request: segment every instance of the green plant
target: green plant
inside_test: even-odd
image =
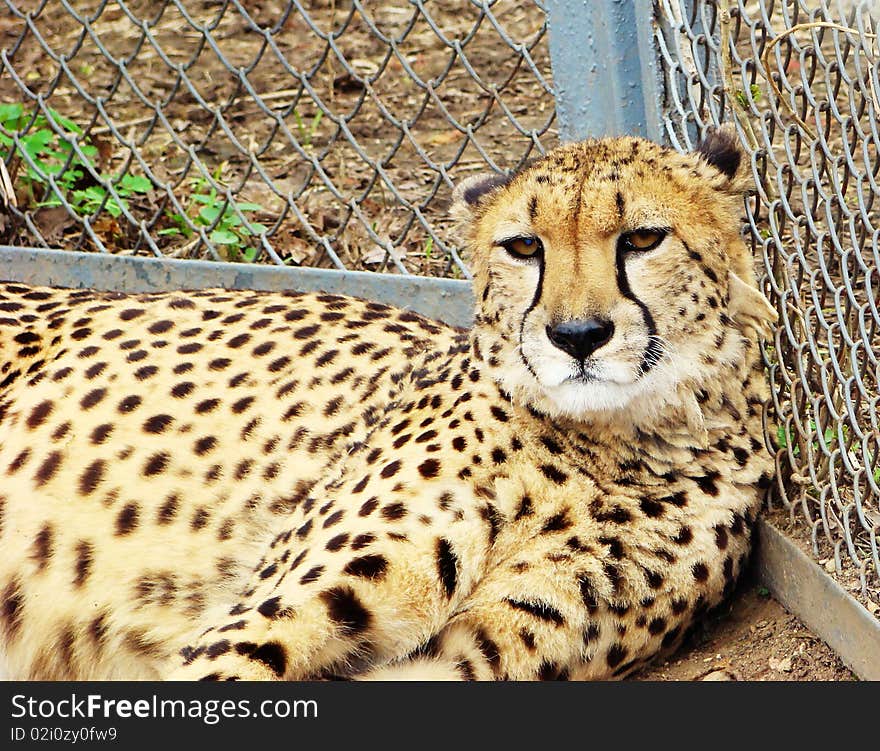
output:
[[[323,116],[323,111],[319,109],[307,125],[298,111],[294,108],[293,115],[296,123],[300,141],[305,148],[310,148],[312,143],[313,138],[318,128]]]
[[[71,141],[58,135],[46,117],[41,113],[34,114],[25,110],[21,103],[0,103],[0,146],[11,151],[16,148],[15,140],[8,133],[20,132],[27,128],[27,133],[18,137],[19,147],[29,158],[24,160],[25,172],[21,179],[33,198],[34,185],[47,183],[49,175],[54,179],[57,186],[64,191],[72,190],[76,183],[84,177],[88,166],[93,166],[93,160],[97,155],[97,148],[86,142],[79,145],[80,152],[86,157],[86,162],[74,152]],[[82,135],[82,128],[52,109],[48,109],[49,117],[60,128],[78,137]]]
[[[247,261],[254,261],[259,251],[258,247],[247,246],[248,239],[266,231],[267,227],[263,224],[249,220],[243,222],[242,216],[255,212],[265,211],[263,207],[256,203],[229,201],[225,194],[221,194],[207,179],[199,177],[189,183],[192,190],[183,215],[169,210],[166,215],[174,226],[159,230],[158,235],[192,237],[194,233],[193,227],[212,227],[208,237],[211,242],[224,247],[229,255],[235,259],[241,258]],[[222,168],[215,171],[214,180],[219,183]]]
[[[756,103],[760,100],[762,95],[761,88],[756,84],[750,84],[749,91],[751,101]],[[749,104],[748,97],[745,91],[738,89],[735,93],[737,101],[743,109],[747,109]]]
[[[135,195],[148,193],[152,188],[152,182],[147,177],[127,174],[121,176],[101,175],[101,180],[114,186],[115,196],[101,183],[81,187],[88,173],[98,173],[94,160],[98,154],[98,149],[86,140],[78,146],[84,159],[74,152],[72,142],[56,133],[49,121],[42,113],[29,113],[20,102],[0,104],[0,146],[10,149],[16,148],[14,139],[3,132],[19,132],[27,128],[27,133],[19,137],[19,148],[30,158],[24,160],[25,171],[21,179],[33,202],[37,186],[48,185],[50,175],[61,194],[54,192],[44,201],[37,203],[37,207],[53,207],[68,203],[78,215],[92,215],[103,208],[114,218],[120,216],[127,207],[126,201]],[[48,109],[49,116],[56,125],[76,137],[82,137],[82,128],[52,109]]]
[[[82,215],[93,215],[102,208],[115,218],[123,214],[123,209],[127,209],[127,200],[137,194],[147,194],[152,188],[152,183],[146,177],[127,174],[118,179],[103,177],[114,182],[115,196],[102,184],[95,185],[82,189],[71,190],[66,198],[77,214]],[[56,194],[37,205],[48,207],[64,205],[62,201]]]

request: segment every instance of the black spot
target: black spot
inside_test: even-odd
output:
[[[664,511],[664,507],[662,503],[656,500],[649,498],[642,498],[640,502],[640,507],[643,513],[650,518],[657,518],[663,515]]]
[[[436,552],[437,568],[446,593],[447,597],[451,597],[455,590],[457,585],[458,567],[458,560],[449,541],[443,538],[437,540]]]
[[[598,602],[596,594],[589,579],[583,576],[579,581],[581,597],[589,613],[592,614],[598,610]]]
[[[371,554],[355,558],[348,562],[344,568],[344,573],[354,576],[370,579],[380,579],[384,577],[388,565],[388,561],[384,556],[377,554]]]
[[[57,451],[53,451],[47,457],[37,470],[34,477],[35,484],[39,487],[44,485],[52,479],[56,472],[61,462],[62,457],[61,453]]]
[[[509,420],[509,416],[504,410],[497,406],[493,405],[490,409],[491,413],[495,419],[501,422],[506,422]]]
[[[327,607],[330,619],[347,634],[354,634],[361,633],[369,627],[371,616],[351,588],[347,587],[336,587],[321,593],[321,598]]]
[[[83,585],[88,578],[91,572],[93,560],[93,549],[92,545],[85,541],[79,541],[76,547],[75,573],[73,583],[75,587],[79,587]]]
[[[79,482],[79,492],[83,495],[90,495],[97,487],[103,478],[106,466],[104,460],[98,459],[92,462],[84,471],[80,477]]]
[[[135,371],[134,375],[137,380],[142,381],[147,379],[154,375],[158,372],[158,367],[151,365],[147,365],[149,366],[144,366]]]
[[[425,461],[417,467],[421,476],[426,479],[437,477],[440,471],[440,461],[432,458]]]
[[[212,436],[206,436],[197,440],[194,445],[194,450],[197,455],[201,456],[211,451],[217,445],[217,439]]]
[[[719,491],[716,482],[719,476],[718,473],[710,472],[705,476],[692,478],[699,488],[708,495],[714,497],[718,495]]]
[[[14,636],[19,629],[21,624],[22,614],[21,610],[22,602],[22,597],[19,584],[16,580],[11,580],[4,590],[2,597],[2,603],[0,603],[0,616],[2,618],[8,639]]]
[[[257,609],[260,614],[267,618],[273,618],[281,611],[280,601],[280,597],[276,596],[268,599],[259,605]]]
[[[178,509],[179,503],[178,495],[172,494],[167,497],[157,513],[157,520],[160,525],[169,523],[174,517]]]
[[[174,419],[170,415],[164,414],[160,414],[151,417],[146,420],[143,426],[143,430],[148,433],[158,434],[164,431]]]
[[[665,648],[672,646],[675,642],[679,634],[680,629],[679,627],[675,627],[667,632],[664,636],[661,642],[662,646]]]
[[[326,543],[325,549],[332,552],[337,552],[345,546],[349,538],[349,534],[343,533],[333,537]]]
[[[139,509],[136,503],[129,503],[119,513],[116,520],[116,535],[123,536],[129,534],[137,528],[139,520]]]
[[[526,495],[522,499],[519,507],[514,518],[516,521],[524,517],[530,516],[534,513],[532,501],[530,497]]]
[[[700,562],[693,565],[692,569],[692,573],[695,580],[699,582],[705,582],[709,576],[709,572],[706,564]]]
[[[542,527],[542,533],[550,533],[568,530],[572,525],[572,521],[568,518],[568,509],[566,509],[549,518]]]
[[[569,476],[554,466],[545,464],[539,466],[539,469],[543,475],[556,484],[560,485],[565,483]]]
[[[609,649],[606,660],[609,667],[613,668],[620,664],[624,660],[627,655],[627,649],[618,643],[614,643]]]
[[[385,506],[382,508],[381,515],[389,521],[396,521],[406,516],[407,511],[403,503],[397,502]]]
[[[141,403],[141,397],[134,395],[130,395],[121,400],[117,408],[119,412],[124,414],[129,413],[136,409]]]
[[[80,402],[80,406],[85,410],[92,408],[102,400],[106,395],[106,389],[101,388],[95,389],[87,393]]]
[[[687,545],[692,541],[693,537],[693,533],[689,526],[683,526],[678,533],[673,539],[674,542],[681,545]]]
[[[53,547],[53,534],[50,525],[45,525],[37,534],[34,540],[32,558],[36,562],[38,571],[45,569],[52,555]]]
[[[168,465],[171,456],[165,452],[158,452],[150,457],[144,466],[143,473],[144,476],[152,476],[164,472]]]
[[[317,580],[325,570],[324,565],[316,565],[300,577],[300,584],[308,584]]]
[[[386,465],[381,471],[380,474],[383,478],[389,478],[393,476],[400,470],[401,464],[400,460],[396,460]]]
[[[50,400],[45,400],[34,407],[27,419],[26,423],[29,429],[34,429],[44,422],[53,409],[53,404]]]
[[[726,528],[721,525],[716,525],[715,530],[715,538],[716,546],[721,550],[727,549],[728,544],[728,537]]]
[[[541,620],[554,623],[558,627],[563,625],[564,619],[561,613],[550,605],[541,601],[528,602],[506,598],[507,603],[513,608],[528,613]]]
[[[195,384],[191,382],[182,382],[175,385],[171,390],[171,395],[176,398],[183,398],[189,395],[195,387]]]
[[[267,642],[258,647],[248,655],[251,660],[257,661],[265,665],[276,675],[280,678],[284,675],[286,668],[286,663],[287,659],[285,650],[281,644],[277,642]]]

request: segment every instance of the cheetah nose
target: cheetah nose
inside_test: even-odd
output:
[[[578,360],[584,360],[610,340],[614,332],[614,324],[610,321],[597,318],[591,318],[566,321],[552,326],[548,325],[546,329],[547,336],[554,345]]]

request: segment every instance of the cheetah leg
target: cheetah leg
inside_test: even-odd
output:
[[[457,600],[448,593],[438,576],[433,548],[408,542],[390,543],[379,552],[372,552],[349,560],[334,576],[316,567],[299,576],[287,576],[269,586],[263,581],[244,602],[235,606],[182,652],[185,663],[165,677],[174,680],[302,680],[330,673],[342,675],[410,653],[444,626]]]
[[[575,666],[583,663],[593,649],[585,640],[585,633],[596,633],[589,628],[592,620],[583,600],[580,579],[573,562],[554,563],[535,557],[528,570],[518,574],[505,567],[497,567],[483,579],[441,632],[418,655],[364,672],[355,677],[360,680],[527,680],[565,677]]]

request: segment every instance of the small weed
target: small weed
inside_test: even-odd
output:
[[[72,190],[75,184],[85,176],[86,168],[97,155],[97,148],[87,143],[80,144],[80,150],[89,161],[88,165],[78,155],[72,154],[73,148],[70,142],[59,136],[42,113],[34,114],[26,111],[21,103],[0,104],[0,128],[8,132],[18,132],[28,128],[27,134],[19,137],[20,148],[32,162],[33,166],[25,160],[26,172],[21,178],[32,199],[35,187],[48,183],[46,178],[50,175],[61,190]],[[82,130],[72,121],[49,108],[49,115],[57,126],[77,136],[82,135]],[[14,139],[0,130],[0,147],[11,150],[16,148]]]
[[[38,207],[51,207],[69,204],[78,216],[92,215],[103,209],[116,219],[127,207],[126,200],[138,194],[148,193],[153,187],[149,179],[143,176],[127,174],[118,177],[101,174],[101,179],[113,184],[116,198],[102,183],[81,187],[89,172],[98,172],[94,161],[98,154],[97,148],[86,141],[79,146],[85,160],[73,152],[73,145],[53,130],[48,119],[41,113],[33,115],[19,103],[0,104],[0,127],[7,132],[18,132],[28,127],[28,134],[19,137],[20,148],[27,154],[34,166],[25,161],[26,170],[21,180],[32,204],[38,191],[43,192],[50,176],[54,179],[55,184],[63,193],[63,197],[55,193],[45,200],[34,205]],[[82,136],[82,129],[75,123],[49,108],[48,113],[54,123],[64,130],[77,136]],[[15,141],[0,130],[0,146],[10,149],[15,148]]]
[[[744,90],[736,90],[735,95],[738,104],[744,109],[748,109],[749,105],[749,97]],[[759,102],[762,96],[761,88],[756,84],[751,84],[749,88],[750,101],[755,103]]]
[[[267,227],[248,218],[245,224],[240,215],[265,211],[261,204],[244,202],[231,202],[204,178],[196,178],[191,183],[191,193],[186,207],[185,216],[169,210],[166,215],[174,226],[159,230],[158,234],[164,236],[182,236],[188,239],[194,235],[193,227],[213,227],[208,236],[211,242],[224,248],[231,260],[255,261],[260,248],[248,246],[248,240],[266,231]],[[219,183],[222,167],[214,173],[214,180]]]
[[[425,244],[424,251],[424,256],[427,262],[432,259],[433,246],[434,242],[432,236],[428,236]]]
[[[322,110],[319,109],[307,125],[298,111],[294,109],[293,114],[299,135],[299,139],[303,146],[307,149],[311,147],[313,138],[316,133],[324,114]]]
[[[756,591],[758,596],[763,598],[767,598],[770,596],[770,592],[768,588],[763,586],[759,586]]]

